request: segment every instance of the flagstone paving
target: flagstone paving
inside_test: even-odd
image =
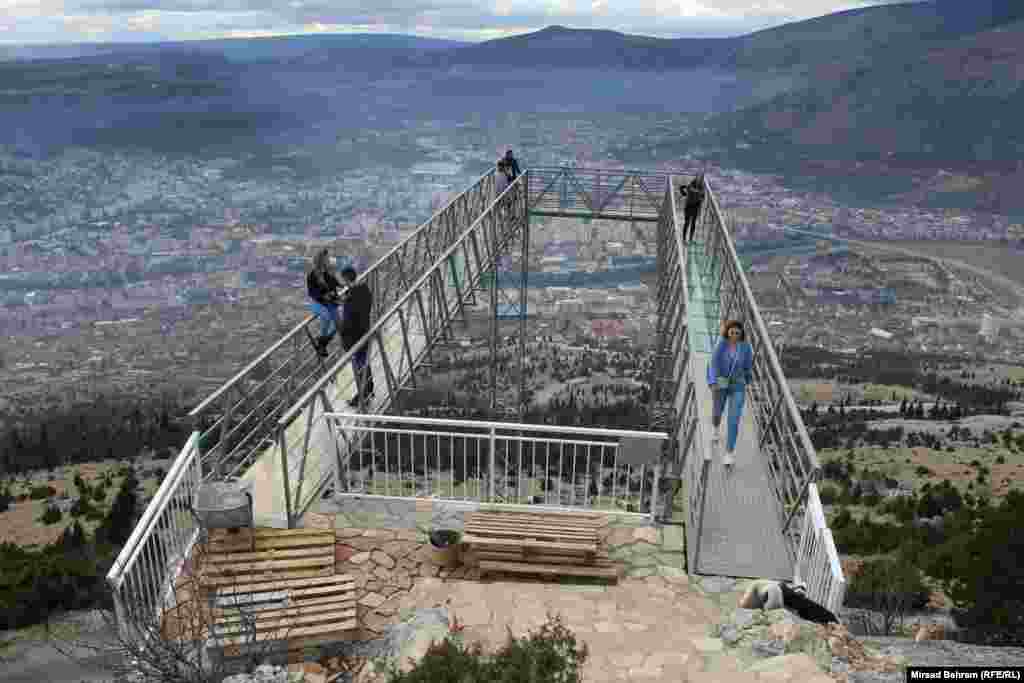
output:
[[[358,518],[350,512],[310,513],[304,520],[305,525],[336,529],[336,572],[354,575],[358,589],[357,600],[363,640],[375,640],[417,608],[446,607],[450,623],[462,624],[461,636],[465,642],[480,641],[487,650],[505,643],[509,629],[518,638],[546,622],[548,612],[561,615],[567,627],[590,648],[591,655],[584,668],[585,680],[597,683],[616,681],[751,683],[758,681],[825,683],[833,681],[806,655],[773,658],[787,661],[759,665],[764,670],[750,670],[711,633],[726,609],[731,613],[739,586],[735,581],[692,580],[684,571],[684,543],[682,526],[653,526],[641,518],[607,517],[600,534],[612,558],[621,563],[624,577],[616,584],[584,579],[534,579],[496,574],[482,581],[477,569],[462,567],[447,569],[434,565],[425,530],[436,516],[420,506],[420,518],[410,525],[408,515],[371,515]],[[461,514],[448,517],[448,528],[460,528]],[[369,524],[388,524],[392,528],[373,527]]]

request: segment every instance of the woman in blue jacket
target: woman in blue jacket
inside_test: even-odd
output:
[[[742,323],[735,320],[727,320],[722,327],[721,339],[714,351],[707,373],[713,397],[713,445],[716,452],[720,451],[720,423],[727,401],[729,405],[727,428],[726,452],[722,462],[728,467],[734,463],[732,455],[736,445],[739,425],[745,401],[745,387],[752,379],[753,350],[750,344],[745,341],[745,331]]]

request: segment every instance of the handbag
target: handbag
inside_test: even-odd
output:
[[[716,381],[717,387],[720,389],[727,389],[734,385],[734,381],[732,377],[739,354],[739,349],[737,348],[736,355],[733,357],[728,376],[717,376]]]

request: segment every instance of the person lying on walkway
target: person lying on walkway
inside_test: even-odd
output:
[[[720,429],[721,419],[727,402],[729,406],[726,447],[723,464],[730,467],[733,463],[733,454],[737,441],[739,425],[744,407],[746,386],[752,379],[753,350],[750,344],[745,341],[745,332],[742,322],[728,319],[722,326],[721,338],[715,349],[707,371],[707,380],[712,392],[713,400],[713,431],[712,440],[715,453],[720,452]]]
[[[338,311],[340,300],[338,292],[341,286],[332,268],[328,250],[323,248],[315,255],[313,267],[307,277],[307,288],[309,297],[312,301],[308,308],[320,319],[320,333],[318,338],[315,342],[315,349],[320,357],[328,357],[327,346],[336,333],[339,322]]]
[[[701,172],[688,184],[679,188],[685,200],[683,237],[685,242],[692,241],[695,235],[697,219],[705,196],[704,183],[704,176]]]
[[[369,332],[372,306],[372,292],[365,282],[356,283],[357,273],[353,267],[347,266],[341,272],[342,277],[348,285],[342,312],[341,327],[341,343],[344,352],[348,352],[357,342]],[[357,388],[356,394],[349,402],[349,407],[358,407],[375,394],[372,373],[368,365],[369,343],[366,343],[354,353],[353,359]]]

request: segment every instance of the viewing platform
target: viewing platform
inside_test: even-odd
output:
[[[195,429],[108,575],[121,620],[130,628],[132,614],[163,615],[176,604],[175,588],[204,536],[192,511],[198,491],[208,482],[234,477],[252,494],[252,519],[257,540],[303,528],[334,530],[335,576],[371,559],[379,573],[355,587],[357,631],[376,628],[395,615],[375,610],[394,595],[414,593],[421,580],[451,577],[476,580],[484,564],[435,572],[426,561],[428,530],[463,528],[466,513],[487,510],[520,517],[541,513],[545,524],[520,521],[526,530],[559,524],[558,515],[585,513],[598,519],[601,532],[592,557],[622,569],[623,580],[704,575],[792,580],[807,584],[807,596],[834,611],[842,604],[845,582],[817,492],[819,463],[789,389],[710,184],[694,242],[683,243],[678,176],[662,173],[565,168],[528,168],[498,196],[490,171],[360,276],[374,294],[373,326],[354,348],[320,359],[311,346],[316,320],[305,319],[194,410]],[[532,214],[648,222],[657,235],[657,323],[647,430],[621,430],[512,422],[497,394],[499,299],[525,301],[526,272],[512,293],[488,286],[503,255],[519,252],[519,262],[527,265]],[[420,389],[442,349],[456,348],[455,332],[483,296],[490,302],[490,421],[403,417],[403,399]],[[722,319],[742,319],[755,357],[734,467],[727,470],[711,451],[711,396],[704,374]],[[376,396],[357,410],[346,405],[356,392],[352,363],[357,350],[368,350]],[[261,562],[262,581],[294,581],[283,573],[297,567],[240,547],[223,562]],[[503,552],[490,540],[489,551],[526,557],[547,542],[522,533]],[[519,410],[525,406],[526,317],[518,315]],[[654,564],[631,566],[636,553],[615,548],[639,542],[660,546]],[[578,547],[546,548],[545,565],[579,563]],[[395,545],[371,548],[380,537]],[[482,543],[477,529],[469,545]]]

